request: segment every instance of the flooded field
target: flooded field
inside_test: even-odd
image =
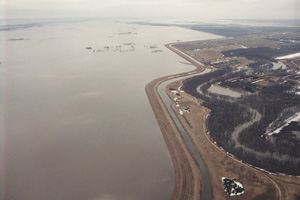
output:
[[[108,21],[83,21],[41,24],[34,26],[26,26],[6,31],[0,31],[0,36],[5,45],[0,50],[0,108],[1,170],[0,191],[2,199],[21,199],[25,200],[40,199],[81,199],[123,199],[170,199],[174,184],[174,171],[170,156],[153,114],[144,90],[145,85],[154,78],[193,69],[192,66],[183,64],[184,60],[163,46],[168,42],[217,38],[217,36],[175,27],[166,27],[146,26]]]
[[[217,84],[212,84],[208,90],[209,91],[216,94],[225,95],[235,98],[237,98],[241,96],[242,94],[238,92],[231,90],[231,89],[220,86]]]

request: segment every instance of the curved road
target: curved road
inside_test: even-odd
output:
[[[170,83],[174,81],[176,81],[180,79],[192,77],[192,76],[204,74],[210,72],[211,70],[206,68],[203,72],[187,76],[185,76],[177,78],[173,78],[166,81],[165,81],[158,86],[157,90],[159,94],[169,113],[177,127],[182,137],[190,152],[197,164],[200,170],[202,176],[203,186],[203,198],[204,200],[208,200],[212,199],[211,194],[211,186],[209,174],[205,165],[199,153],[191,140],[189,136],[178,119],[171,107],[172,101],[165,91],[166,86]]]
[[[175,123],[176,118],[172,118],[171,113],[174,111],[169,112],[167,107],[163,101],[157,89],[162,83],[169,80],[173,81],[178,78],[192,76],[204,70],[204,67],[199,63],[182,53],[174,50],[174,48],[167,44],[166,47],[194,65],[197,69],[190,71],[162,77],[151,81],[146,85],[145,90],[150,104],[153,110],[156,119],[169,150],[173,162],[175,173],[175,184],[171,200],[183,199],[211,199],[212,195],[209,174],[200,170],[199,165],[202,169],[206,166],[200,161],[201,157],[198,155],[193,156],[191,152],[196,152],[194,147],[191,151],[187,146],[187,142],[183,138],[183,136]],[[193,145],[190,138],[187,137],[190,145]],[[167,95],[164,88],[161,90]],[[182,130],[184,130],[179,122],[178,123]],[[196,164],[196,159],[193,157],[197,157],[198,162]],[[203,184],[203,178],[206,180]],[[170,100],[168,96],[166,99]]]

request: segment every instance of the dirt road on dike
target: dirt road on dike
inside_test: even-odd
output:
[[[168,112],[164,104],[160,98],[156,90],[158,85],[165,80],[165,76],[164,78],[160,78],[150,82],[146,87],[146,92],[148,96],[149,101],[154,112],[155,116],[164,138],[171,156],[173,163],[175,171],[175,185],[174,190],[172,195],[172,199],[200,199],[201,185],[201,176],[200,171],[193,159],[180,134],[176,126]]]
[[[222,174],[224,175],[230,167],[234,167],[241,168],[243,172],[238,173],[238,177],[243,176],[248,177],[250,173],[254,180],[253,184],[250,183],[246,184],[248,191],[254,191],[260,188],[257,197],[271,197],[274,199],[290,199],[290,197],[294,196],[299,187],[299,179],[292,177],[272,177],[266,173],[253,168],[234,158],[229,156],[210,140],[208,136],[206,135],[205,118],[209,111],[199,107],[203,111],[198,112],[202,115],[202,119],[200,122],[201,126],[198,131],[197,128],[189,129],[182,119],[180,120],[190,136],[193,142],[197,147],[199,152],[204,159],[209,171],[212,181],[211,185],[213,189],[212,192],[213,199],[224,199],[228,197],[231,199],[231,197],[225,195],[221,181],[219,179]],[[191,155],[176,126],[166,108],[157,91],[157,87],[163,82],[170,79],[169,77],[183,77],[192,73],[198,73],[204,70],[204,67],[183,54],[177,50],[174,50],[172,46],[169,43],[166,47],[196,66],[195,70],[159,78],[152,81],[147,84],[145,89],[151,106],[166,143],[172,159],[175,171],[175,185],[171,199],[202,199],[203,187],[200,170]],[[219,165],[214,165],[217,160],[221,158],[220,163],[228,162],[228,164],[218,170]],[[243,195],[235,199],[250,199],[254,196],[253,195]],[[199,142],[199,133],[194,133],[199,131],[205,141]],[[205,147],[200,146],[205,143]],[[231,164],[233,160],[235,164]],[[208,149],[207,153],[204,151]]]

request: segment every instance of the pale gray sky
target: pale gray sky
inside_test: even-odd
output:
[[[189,19],[291,19],[300,18],[300,0],[2,0],[0,3],[0,18],[39,17],[49,17],[53,18],[58,17],[121,17],[138,18],[161,17]]]

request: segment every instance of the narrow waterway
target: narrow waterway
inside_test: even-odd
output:
[[[181,78],[176,78],[168,80],[164,82],[159,85],[157,90],[161,98],[166,106],[169,113],[177,127],[180,132],[180,133],[196,162],[200,169],[203,181],[203,199],[206,200],[210,200],[211,198],[211,187],[209,174],[203,160],[197,150],[186,131],[185,130],[174,112],[171,107],[172,101],[169,97],[165,91],[166,86],[170,83],[178,80],[183,79],[183,77],[179,77]],[[201,75],[207,73],[208,73],[212,70],[206,68],[204,71],[198,74],[188,75],[190,76],[185,76],[184,78],[187,78],[192,77],[196,75]]]

